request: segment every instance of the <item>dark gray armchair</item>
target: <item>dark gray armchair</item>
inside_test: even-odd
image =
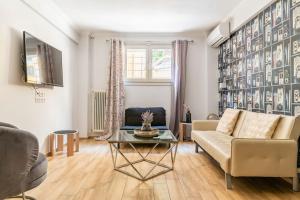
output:
[[[0,200],[11,197],[21,194],[20,198],[27,199],[35,199],[26,195],[25,197],[25,192],[34,188],[41,184],[45,179],[47,175],[47,160],[44,154],[39,153],[39,146],[37,138],[32,134],[23,130],[18,129],[14,126],[9,124],[0,122]]]

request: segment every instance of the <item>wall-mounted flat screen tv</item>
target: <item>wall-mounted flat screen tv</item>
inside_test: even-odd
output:
[[[28,33],[24,31],[23,34],[24,53],[25,69],[25,82],[32,84],[43,85],[50,85],[63,87],[63,81],[62,58],[62,52],[48,44],[36,38]]]

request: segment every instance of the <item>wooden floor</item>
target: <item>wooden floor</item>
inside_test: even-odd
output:
[[[92,200],[111,199],[115,200],[152,199],[168,199],[181,200],[185,199],[194,200],[221,200],[232,199],[238,200],[242,199],[251,200],[279,200],[300,199],[300,193],[293,193],[291,190],[291,185],[281,179],[273,178],[233,178],[233,190],[226,190],[224,183],[224,174],[217,164],[204,153],[194,153],[194,145],[191,143],[183,143],[179,144],[178,152],[175,165],[175,170],[145,182],[142,182],[115,171],[113,169],[112,161],[108,144],[106,142],[102,142],[91,140],[81,140],[80,153],[77,153],[72,157],[67,158],[65,154],[59,155],[53,159],[49,158],[48,178],[38,187],[26,194],[36,197],[39,200]],[[126,147],[121,148],[127,152],[130,159],[138,158],[135,154]],[[139,169],[146,169],[148,164],[140,164]],[[161,147],[156,153],[162,152],[165,147]],[[158,155],[151,157],[158,160]],[[119,163],[125,162],[120,159]],[[146,150],[145,146],[142,150]]]

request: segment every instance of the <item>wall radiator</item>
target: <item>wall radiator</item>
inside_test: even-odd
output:
[[[106,92],[100,91],[93,91],[92,94],[92,132],[103,132],[104,130],[104,121],[105,115],[106,97]]]

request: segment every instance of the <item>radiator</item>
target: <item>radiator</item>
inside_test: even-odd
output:
[[[104,130],[104,121],[105,115],[106,97],[106,92],[100,91],[93,91],[92,94],[92,132],[103,132]]]

